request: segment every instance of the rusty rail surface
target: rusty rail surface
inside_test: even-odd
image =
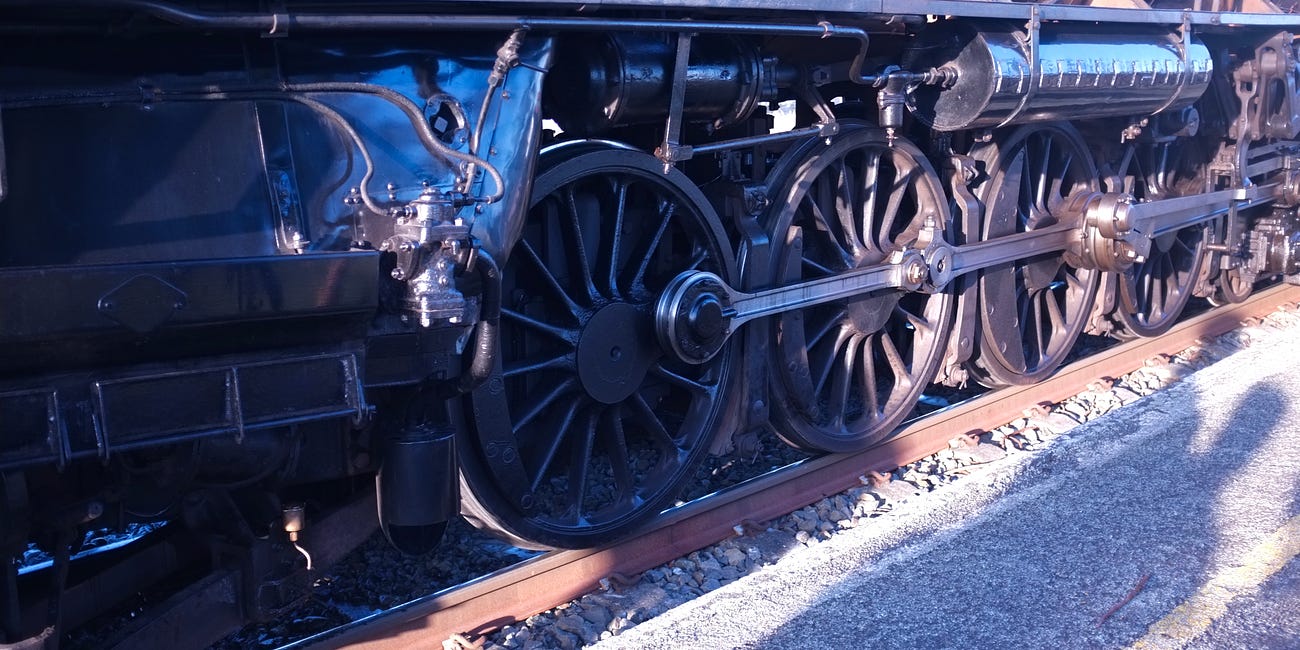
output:
[[[345,646],[370,650],[404,650],[410,647],[434,647],[457,633],[472,638],[573,599],[598,587],[600,580],[616,574],[633,575],[729,537],[738,522],[769,520],[857,485],[865,472],[890,470],[946,448],[950,440],[967,433],[992,429],[1022,416],[1027,407],[1062,400],[1083,391],[1090,382],[1131,372],[1156,355],[1178,353],[1205,339],[1237,329],[1245,318],[1265,316],[1284,304],[1300,300],[1300,287],[1283,285],[1258,292],[1241,304],[1224,306],[1181,322],[1162,337],[1125,342],[1066,366],[1044,383],[993,391],[906,424],[894,437],[864,452],[828,455],[800,462],[666,512],[653,529],[618,544],[591,550],[550,552],[478,579],[286,646],[290,648],[331,648]]]

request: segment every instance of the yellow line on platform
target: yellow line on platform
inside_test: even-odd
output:
[[[1130,650],[1163,650],[1183,647],[1209,628],[1216,620],[1225,614],[1232,599],[1257,588],[1300,552],[1300,515],[1291,519],[1263,540],[1241,559],[1239,565],[1226,567],[1214,574],[1202,588],[1163,618],[1150,626],[1146,635],[1129,646]]]

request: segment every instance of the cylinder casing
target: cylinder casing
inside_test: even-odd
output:
[[[1105,31],[1064,25],[1043,25],[1036,49],[1022,26],[977,26],[963,25],[927,32],[907,55],[908,68],[951,66],[957,70],[957,81],[948,87],[920,86],[908,95],[908,106],[919,119],[942,132],[1032,122],[1114,116],[1136,116],[1183,108],[1196,100],[1209,86],[1213,65],[1209,50],[1195,37],[1185,43],[1177,33],[1148,30]]]
[[[552,71],[545,98],[546,112],[567,132],[578,134],[599,133],[614,127],[660,122],[668,113],[672,92],[675,44],[655,33],[612,33],[594,39],[568,43]],[[764,101],[774,98],[778,84],[789,79],[779,79],[773,60],[763,58],[753,44],[737,38],[702,38],[694,40],[684,80],[686,87],[683,115],[687,120],[709,122],[718,128],[744,120]]]

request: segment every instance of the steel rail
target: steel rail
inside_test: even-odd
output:
[[[1043,383],[991,392],[908,423],[890,439],[864,452],[828,455],[803,461],[665,512],[654,529],[620,543],[592,550],[553,552],[290,645],[285,648],[332,648],[345,646],[370,650],[404,650],[409,647],[434,647],[452,635],[479,636],[585,594],[614,574],[633,575],[732,536],[736,522],[769,520],[859,484],[865,472],[888,470],[942,450],[956,437],[995,428],[1020,417],[1028,406],[1057,402],[1078,393],[1099,377],[1119,377],[1158,355],[1175,353],[1238,327],[1244,319],[1266,315],[1282,305],[1300,300],[1300,286],[1282,285],[1256,293],[1241,304],[1225,306],[1181,322],[1161,337],[1127,342],[1074,362]]]

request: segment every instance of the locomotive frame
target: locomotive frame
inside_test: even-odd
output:
[[[149,0],[0,1],[8,45],[0,73],[4,160],[0,203],[0,545],[12,559],[39,545],[65,567],[83,530],[170,517],[222,549],[272,547],[282,566],[295,566],[303,503],[314,513],[375,484],[382,529],[403,550],[430,550],[456,512],[522,546],[591,546],[630,533],[666,506],[706,454],[769,425],[789,444],[816,452],[858,450],[889,436],[932,384],[1027,385],[1052,374],[1085,331],[1122,337],[1163,334],[1192,297],[1240,302],[1258,279],[1300,275],[1300,105],[1293,16],[1266,1],[1051,4],[938,0],[612,2],[575,4],[530,0],[352,6],[334,3],[220,3],[220,9]],[[27,578],[10,560],[0,595],[1,641],[24,639],[57,622],[23,620]],[[774,126],[782,104],[792,123]]]

